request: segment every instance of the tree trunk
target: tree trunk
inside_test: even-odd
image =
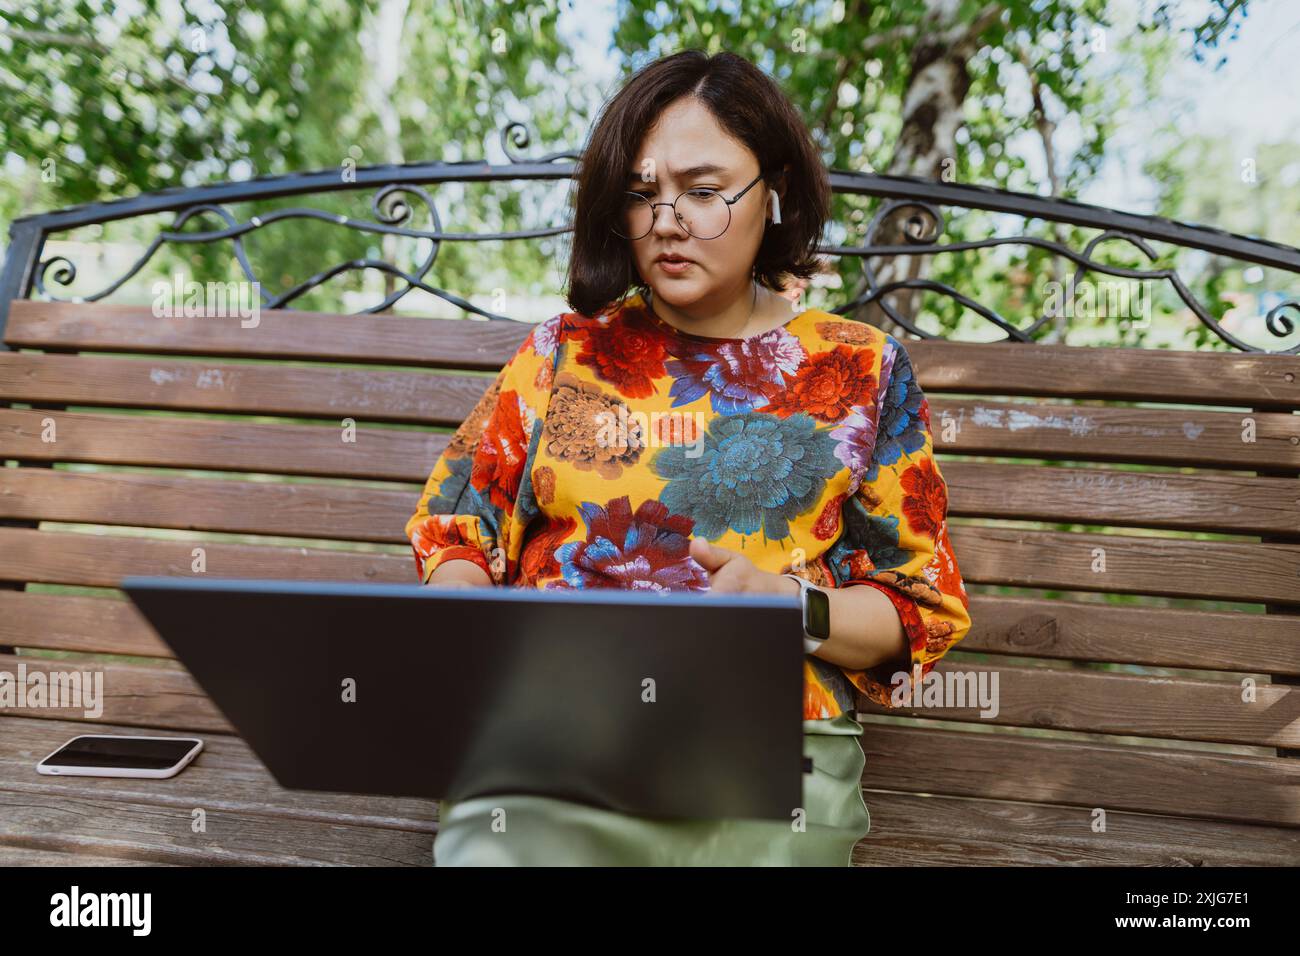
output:
[[[963,123],[962,108],[971,83],[966,64],[981,47],[981,34],[1002,15],[996,3],[985,6],[970,24],[956,23],[958,0],[927,0],[927,15],[922,28],[927,31],[913,43],[908,83],[902,104],[902,129],[886,173],[940,180],[954,178],[957,149],[956,133]],[[878,285],[925,275],[926,261],[917,256],[893,256],[874,260]],[[871,238],[872,245],[904,245],[903,216],[896,215],[881,225],[876,236]],[[897,292],[886,298],[902,317],[912,321],[921,302],[920,292]],[[877,304],[866,306],[862,318],[889,331],[898,328]],[[854,295],[860,294],[868,288],[864,278]]]
[[[409,0],[382,0],[380,6],[368,20],[360,38],[373,79],[363,86],[370,107],[383,133],[384,163],[399,164],[404,162],[401,134],[400,116],[395,104],[394,91],[402,69],[402,41],[405,31],[404,25],[409,9]],[[395,266],[398,249],[398,236],[384,235],[381,241],[382,259]],[[384,298],[395,292],[397,278],[385,272],[384,277]]]

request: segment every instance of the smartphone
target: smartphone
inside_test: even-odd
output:
[[[71,739],[41,761],[37,767],[38,773],[54,775],[165,778],[174,776],[194,759],[203,747],[203,740],[195,738],[113,735],[83,735]]]

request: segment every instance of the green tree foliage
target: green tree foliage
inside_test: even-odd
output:
[[[0,37],[0,157],[10,156],[0,209],[8,216],[170,187],[300,171],[399,161],[480,158],[510,119],[526,119],[542,143],[574,135],[581,122],[552,91],[575,67],[556,34],[556,1],[481,3],[437,0],[312,0],[188,2],[177,0],[50,0],[18,4],[3,0]],[[276,293],[333,263],[381,252],[378,237],[291,220],[251,235],[250,257]],[[448,243],[439,252],[436,283],[453,290],[482,282],[536,283],[545,273],[534,248],[494,243],[477,252]],[[469,232],[520,229],[525,206],[518,189],[472,187],[435,195],[446,229]],[[229,243],[180,250],[178,264],[199,279],[237,276]],[[238,217],[295,204],[369,219],[370,191],[231,209]],[[363,277],[351,272],[324,292],[295,301],[296,307],[336,307],[339,290],[358,287]],[[171,223],[169,218],[109,230],[113,237],[145,239]],[[429,243],[402,241],[398,257],[407,267],[425,256]],[[393,84],[376,97],[383,67],[393,57],[401,58]],[[220,228],[216,216],[192,219],[189,230]],[[411,225],[429,227],[418,206]]]
[[[1179,21],[1174,2],[1142,3],[1122,21],[1103,0],[1008,0],[996,4],[965,0],[913,0],[891,3],[850,0],[793,4],[764,0],[739,5],[698,0],[670,7],[655,0],[621,0],[616,48],[640,51],[628,64],[629,70],[663,53],[688,47],[732,51],[751,58],[775,77],[803,110],[828,166],[914,176],[1075,198],[1096,177],[1111,137],[1132,104],[1153,96],[1166,67],[1187,48],[1200,52],[1231,36],[1245,11],[1245,2],[1216,2],[1201,21]],[[925,275],[954,286],[1022,325],[1041,314],[1045,282],[1064,279],[1071,267],[1039,248],[1005,247],[999,251],[935,256]],[[926,294],[899,305],[932,331],[950,332],[972,315],[946,296]],[[879,202],[838,196],[835,219],[847,228],[833,242],[860,245]],[[988,214],[966,213],[949,220],[946,239],[979,239],[1009,227]],[[1092,234],[1071,228],[1015,223],[1012,228],[1081,248]],[[865,288],[856,259],[840,259],[841,301]],[[1147,265],[1133,249],[1100,248],[1097,257],[1114,265]],[[919,273],[890,263],[877,261],[882,281]],[[1104,317],[1110,335],[1128,336],[1123,327]],[[1068,131],[1072,148],[1065,152],[1057,138],[1060,130]],[[898,242],[897,232],[876,235],[876,242]],[[1031,150],[1039,162],[1026,163]]]
[[[8,175],[0,183],[0,224],[17,214],[167,187],[358,164],[483,158],[509,120],[525,120],[536,135],[531,152],[581,147],[594,109],[574,54],[556,32],[563,0],[215,0],[39,0],[27,3],[0,0],[0,149]],[[900,0],[888,4],[861,0],[685,0],[619,0],[611,55],[627,74],[658,55],[688,46],[744,54],[775,76],[802,109],[830,167],[918,176],[1076,198],[1095,179],[1113,134],[1135,105],[1157,94],[1159,80],[1178,56],[1223,53],[1246,13],[1246,0],[1216,0],[1193,20],[1172,0],[1116,5],[1099,0]],[[409,268],[427,253],[428,242],[387,240],[311,222],[287,222],[251,234],[248,252],[272,292],[281,292],[329,264],[384,255]],[[924,275],[958,288],[1022,325],[1041,315],[1045,285],[1073,268],[1045,250],[1010,245],[997,250],[933,257]],[[454,291],[554,292],[559,286],[558,241],[534,243],[443,244],[432,283]],[[465,233],[562,224],[566,210],[557,184],[492,184],[435,189],[445,228]],[[943,238],[957,240],[1025,230],[1081,249],[1089,233],[968,212],[951,217]],[[991,336],[993,331],[948,297],[927,293],[899,301],[925,328],[949,333],[965,322]],[[172,264],[198,277],[237,277],[228,243],[179,249]],[[837,244],[861,244],[878,202],[843,196],[836,199]],[[296,203],[368,219],[370,191],[231,209],[239,218]],[[1150,168],[1167,184],[1162,211],[1177,216],[1191,167],[1172,152]],[[342,291],[360,288],[364,277],[352,271],[293,304],[301,308],[338,308]],[[840,301],[864,287],[857,259],[840,261]],[[1121,265],[1147,265],[1134,249],[1118,242],[1099,249],[1097,257]],[[919,274],[914,261],[878,262],[883,279]],[[123,225],[129,239],[145,241],[169,221]],[[1104,316],[1097,324],[1128,343],[1142,340]],[[1079,332],[1080,320],[1060,321],[1056,333]],[[190,229],[218,227],[208,215],[191,221]],[[418,202],[411,225],[428,225]]]

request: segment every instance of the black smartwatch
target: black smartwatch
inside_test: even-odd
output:
[[[800,599],[803,615],[804,646],[806,654],[814,654],[830,636],[829,607],[829,598],[826,592],[822,589],[795,574],[789,573],[783,575],[794,580],[800,585]]]

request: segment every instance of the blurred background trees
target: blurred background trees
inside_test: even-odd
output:
[[[829,166],[991,186],[1121,206],[1300,244],[1296,114],[1256,119],[1252,142],[1189,131],[1185,121],[1229,74],[1235,56],[1277,51],[1246,27],[1259,10],[1286,26],[1276,1],[1014,0],[998,3],[940,0],[778,2],[515,0],[118,0],[20,3],[0,0],[0,227],[17,215],[156,189],[304,170],[433,160],[506,162],[498,134],[511,121],[526,122],[534,138],[523,154],[580,149],[599,106],[624,76],[655,57],[687,46],[746,55],[775,77],[801,108]],[[445,243],[430,282],[476,301],[504,294],[510,314],[543,317],[561,308],[564,241]],[[1009,247],[878,264],[882,280],[926,270],[1023,326],[1042,313],[1044,283],[1074,269],[1044,249]],[[368,254],[409,267],[427,254],[428,245],[291,220],[251,234],[248,252],[274,293],[329,265]],[[461,233],[563,225],[567,183],[438,186],[433,193],[444,228]],[[1178,268],[1217,315],[1239,304],[1254,341],[1276,349],[1279,341],[1258,334],[1260,305],[1297,292],[1293,277],[1175,249],[1161,249],[1161,264]],[[1049,338],[1114,344],[1215,345],[1167,290],[1157,290],[1160,321],[1150,324],[1059,317]],[[65,294],[93,291],[170,219],[116,224],[68,239],[106,249]],[[1090,232],[954,209],[945,240],[1028,233],[1082,248]],[[1001,334],[945,296],[918,293],[895,301],[924,328],[975,339]],[[345,273],[292,304],[299,308],[358,309],[379,300],[390,277],[366,271]],[[235,278],[228,243],[173,249],[152,273]],[[829,244],[861,244],[877,202],[841,195]],[[837,304],[863,287],[858,261],[845,256],[812,296],[813,304]],[[297,200],[295,204],[369,217],[370,190]],[[1110,242],[1097,255],[1120,265],[1147,266],[1131,246]],[[428,308],[435,303],[410,297],[398,308]],[[197,217],[192,228],[216,228],[216,217]],[[429,225],[417,204],[412,225]]]

